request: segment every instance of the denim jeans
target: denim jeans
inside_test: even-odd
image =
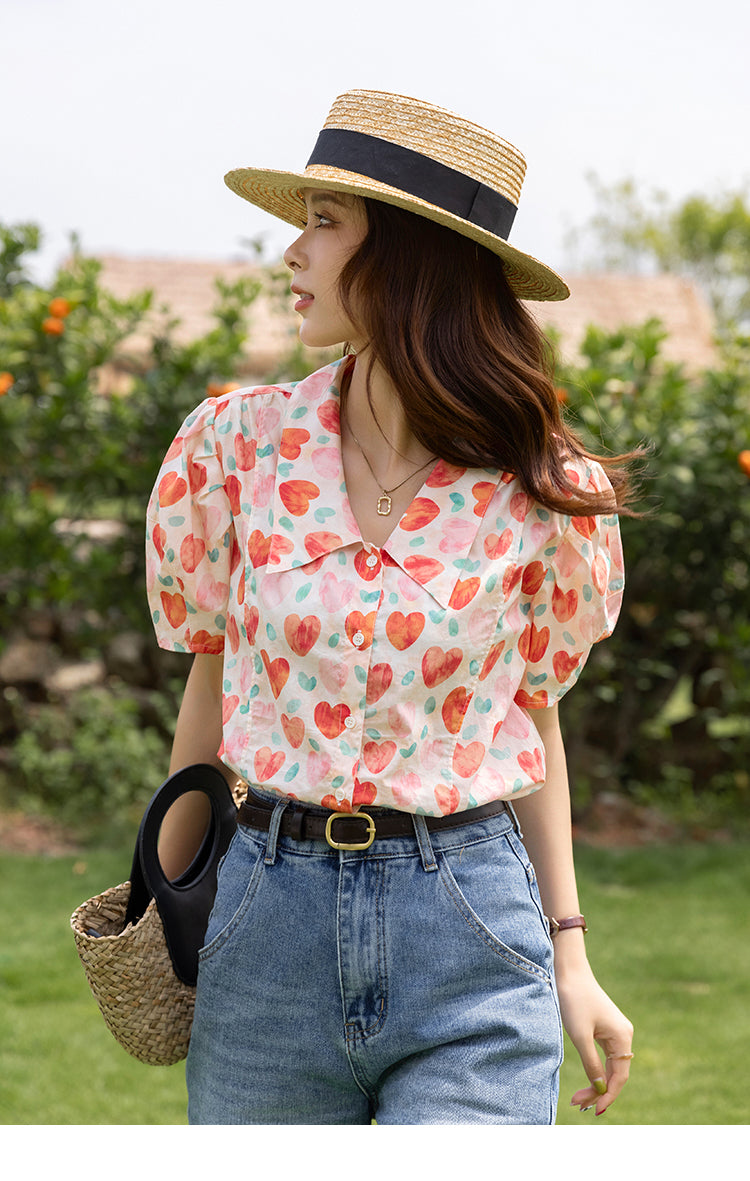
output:
[[[554,1124],[562,1049],[562,1032],[552,970],[552,949],[533,870],[509,813],[430,835],[422,817],[414,817],[414,836],[379,839],[365,851],[336,851],[323,842],[299,841],[276,835],[285,802],[277,805],[269,834],[240,827],[221,867],[216,899],[200,960],[194,1023],[187,1065],[190,1123],[199,1124],[389,1124]]]

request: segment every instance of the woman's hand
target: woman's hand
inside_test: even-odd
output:
[[[563,970],[557,973],[557,985],[564,1027],[579,1054],[590,1085],[576,1092],[571,1099],[571,1105],[578,1105],[583,1111],[595,1105],[597,1116],[603,1114],[615,1099],[628,1079],[632,1050],[633,1028],[631,1024],[599,985],[586,961],[569,971]],[[605,1062],[603,1067],[596,1043],[604,1052]],[[563,932],[556,939],[566,937]]]

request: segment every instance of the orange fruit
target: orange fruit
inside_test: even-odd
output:
[[[68,300],[62,297],[56,297],[51,300],[48,310],[51,316],[55,318],[63,319],[69,315],[73,307]]]

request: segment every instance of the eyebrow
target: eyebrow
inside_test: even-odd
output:
[[[328,203],[332,203],[345,208],[350,206],[351,199],[348,195],[340,194],[333,191],[321,190],[314,190],[314,196],[311,192],[311,200],[316,201],[324,201]]]

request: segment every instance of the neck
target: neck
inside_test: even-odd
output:
[[[349,430],[364,450],[386,485],[392,473],[398,475],[404,468],[404,463],[416,465],[424,463],[431,455],[416,438],[409,427],[397,389],[377,362],[372,367],[368,400],[367,379],[368,356],[365,351],[357,355],[349,372],[349,380],[344,399],[344,430]]]

